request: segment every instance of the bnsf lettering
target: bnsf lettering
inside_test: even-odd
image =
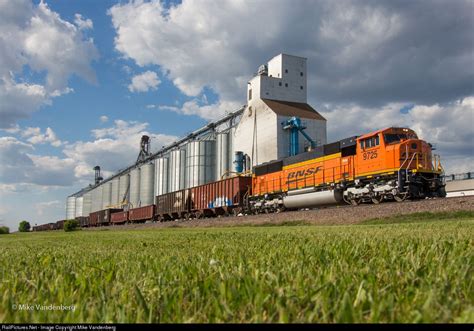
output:
[[[297,177],[303,177],[313,175],[317,173],[321,168],[321,166],[317,166],[319,167],[315,167],[297,171],[291,172],[288,175],[288,179],[291,179]]]

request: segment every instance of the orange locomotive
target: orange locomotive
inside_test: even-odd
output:
[[[252,187],[252,195],[249,199],[250,209],[256,212],[269,212],[277,210],[312,207],[327,204],[345,202],[356,205],[362,202],[379,203],[384,200],[402,201],[407,198],[446,197],[443,180],[443,169],[440,163],[439,156],[432,154],[432,145],[419,139],[412,129],[391,127],[357,137],[353,137],[319,147],[311,151],[279,160],[266,163],[255,167],[253,172]]]

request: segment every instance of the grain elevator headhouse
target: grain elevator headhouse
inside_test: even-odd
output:
[[[259,66],[257,75],[248,82],[247,89],[247,105],[235,133],[235,151],[241,151],[249,156],[252,164],[255,165],[285,157],[292,154],[297,154],[326,143],[326,119],[320,115],[317,111],[307,104],[307,81],[306,58],[284,54],[279,54],[273,58],[265,65]]]

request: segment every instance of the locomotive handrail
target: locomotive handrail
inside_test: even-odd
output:
[[[400,171],[405,163],[408,159],[408,147],[409,146],[405,145],[406,150],[405,154],[405,158],[401,165],[400,166],[398,170],[399,171]]]

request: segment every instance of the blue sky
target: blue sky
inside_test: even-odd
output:
[[[387,126],[408,126],[437,147],[448,172],[471,171],[474,158],[474,71],[473,6],[472,1],[370,1],[229,1],[208,0],[176,2],[144,1],[104,1],[82,0],[56,1],[19,0],[0,2],[0,204],[0,223],[15,229],[21,218],[37,224],[64,218],[66,196],[93,181],[93,165],[100,164],[107,175],[130,164],[136,158],[140,136],[148,133],[152,138],[152,149],[157,149],[245,103],[246,84],[260,65],[280,52],[306,57],[308,65],[308,102],[328,119],[328,139],[333,140]]]
[[[76,12],[92,20],[94,27],[92,31],[86,31],[85,35],[94,38],[94,43],[99,53],[99,59],[91,63],[97,76],[97,84],[91,84],[74,75],[69,78],[69,86],[73,88],[75,93],[56,99],[47,111],[35,113],[35,117],[19,122],[20,125],[46,127],[50,125],[52,118],[56,124],[54,129],[58,136],[67,137],[72,141],[89,139],[91,130],[97,128],[97,119],[104,114],[109,117],[109,121],[120,119],[128,121],[148,121],[150,130],[173,135],[182,135],[207,122],[197,116],[192,116],[178,126],[170,126],[169,123],[179,121],[179,114],[167,111],[156,113],[145,107],[151,104],[180,105],[189,99],[181,94],[170,81],[161,76],[160,88],[152,93],[131,93],[127,87],[130,83],[130,76],[143,72],[144,68],[138,67],[133,60],[125,59],[114,47],[114,29],[107,11],[117,1],[99,1],[83,0],[81,1],[46,1],[52,11],[59,13],[62,19],[73,23]],[[147,70],[159,71],[160,67],[156,65],[146,66]],[[71,131],[71,122],[79,129]],[[130,73],[126,72],[125,67],[129,68]],[[108,125],[104,122],[102,126]]]

